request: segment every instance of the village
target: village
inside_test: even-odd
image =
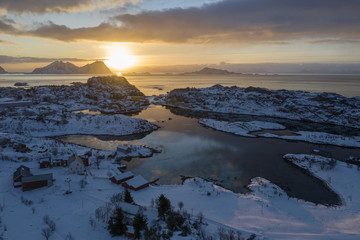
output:
[[[33,89],[2,88],[0,106],[0,159],[1,163],[0,174],[0,239],[44,239],[48,240],[101,239],[204,239],[208,240],[247,239],[301,239],[310,234],[314,239],[337,239],[345,235],[347,239],[357,239],[359,234],[357,221],[359,208],[358,177],[358,158],[344,163],[322,152],[310,155],[285,155],[284,160],[321,179],[327,186],[340,195],[341,204],[333,206],[320,205],[289,197],[284,191],[275,184],[261,177],[252,178],[247,187],[250,191],[246,194],[233,192],[200,178],[188,177],[182,184],[158,185],[155,179],[147,179],[141,175],[128,170],[125,159],[150,157],[159,152],[147,146],[135,145],[118,145],[115,150],[107,151],[59,141],[56,137],[69,134],[128,136],[156,131],[159,127],[145,120],[119,114],[126,112],[130,114],[147,107],[150,101],[122,78],[90,78],[86,85],[51,87],[40,87]],[[254,121],[229,123],[203,118],[202,124],[216,129],[253,138],[252,132],[262,130],[284,130],[284,126],[276,123]],[[357,146],[358,139],[343,139],[346,146]],[[324,137],[318,141],[340,142],[333,137]],[[94,109],[102,114],[87,114],[82,111]],[[176,92],[166,97],[172,101],[177,97]],[[76,86],[78,90],[72,97],[69,92]],[[116,99],[116,107],[107,99]],[[98,99],[93,97],[101,90]],[[210,90],[218,91],[219,85]],[[123,87],[111,87],[115,83]],[[181,108],[181,99],[176,99],[179,103]]]

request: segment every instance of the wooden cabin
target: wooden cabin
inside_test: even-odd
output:
[[[137,176],[133,178],[122,183],[122,186],[129,189],[136,191],[143,189],[149,186],[150,182],[145,179],[141,176]]]
[[[113,183],[120,184],[134,177],[134,174],[131,172],[130,171],[122,173],[112,176],[110,179]]]
[[[50,174],[46,174],[36,175],[24,177],[22,179],[22,190],[25,191],[33,190],[39,188],[46,186],[51,186],[53,183],[53,175],[51,172]]]

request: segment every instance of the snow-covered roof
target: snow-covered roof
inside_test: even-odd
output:
[[[33,176],[23,177],[22,180],[23,183],[34,182],[48,180],[53,180],[53,174],[51,173],[47,174],[35,175]]]
[[[133,187],[136,188],[140,187],[148,183],[149,183],[146,179],[139,175],[140,176],[137,176],[125,182],[128,184],[128,185]]]
[[[127,171],[129,172],[126,172],[119,174],[113,176],[117,181],[125,179],[129,177],[135,176],[134,175],[131,171]]]
[[[137,214],[139,210],[139,206],[130,204],[126,202],[120,202],[118,205],[119,208],[121,208],[123,212],[130,214],[135,215]]]
[[[68,160],[69,165],[70,165],[74,162],[76,161],[84,165],[83,159],[78,156],[77,154],[73,154]]]
[[[127,231],[125,232],[132,234],[134,234],[135,233],[134,228],[133,226],[127,225],[126,228],[127,226]]]
[[[21,166],[17,168],[17,169],[13,174],[13,178],[14,180],[21,176],[24,177],[31,176],[32,174],[30,173],[30,169],[27,167],[23,165],[21,165]]]
[[[40,163],[46,162],[50,162],[50,158],[46,157],[47,158],[42,158],[40,159]]]

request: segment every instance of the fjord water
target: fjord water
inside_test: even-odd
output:
[[[129,140],[122,137],[78,135],[66,136],[62,137],[63,141],[105,150],[114,150],[118,144],[135,144],[146,145],[162,151],[149,158],[135,158],[128,162],[124,162],[133,173],[142,175],[151,181],[159,178],[158,184],[168,184],[181,183],[181,176],[199,177],[212,180],[228,189],[237,192],[247,192],[245,186],[249,183],[250,179],[258,176],[263,177],[279,185],[291,196],[317,203],[332,204],[337,204],[340,200],[336,194],[325,187],[322,182],[284,161],[281,157],[287,153],[310,153],[315,148],[330,152],[335,158],[344,159],[351,155],[360,156],[360,150],[330,146],[265,138],[252,138],[237,136],[203,127],[198,123],[198,119],[176,115],[164,107],[156,106],[147,109],[135,116],[149,121],[161,127],[157,130],[145,136],[141,135],[139,139]]]
[[[162,94],[176,88],[197,87],[209,87],[217,84],[221,84],[225,86],[230,86],[247,87],[251,86],[268,88],[274,90],[279,89],[296,90],[300,90],[312,92],[334,92],[349,97],[360,96],[360,75],[247,75],[243,75],[158,75],[136,76],[125,76],[131,84],[135,86],[146,95]],[[86,82],[90,75],[48,75],[44,74],[40,75],[32,74],[0,74],[0,87],[13,87],[15,82],[27,82],[28,86],[49,85],[68,85],[74,82]]]

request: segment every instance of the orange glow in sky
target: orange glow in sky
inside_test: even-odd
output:
[[[112,46],[108,46],[104,48],[107,49],[107,54],[105,62],[106,65],[112,69],[119,71],[124,70],[128,68],[136,66],[138,63],[138,57],[135,56],[131,54],[130,50],[125,46],[119,46],[116,45]]]

